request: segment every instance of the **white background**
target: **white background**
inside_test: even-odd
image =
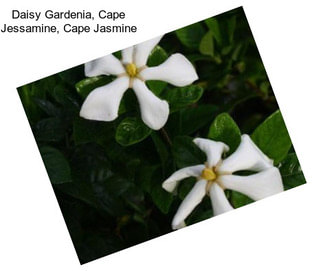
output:
[[[288,1],[232,1],[227,0],[183,1],[166,0],[158,1],[144,0],[92,1],[35,1],[12,0],[1,2],[0,15],[1,24],[10,23],[11,9],[54,10],[78,9],[122,11],[126,12],[125,24],[137,24],[139,31],[135,34],[86,35],[8,34],[0,33],[0,67],[1,71],[0,122],[0,155],[1,159],[0,176],[0,270],[164,270],[322,270],[323,233],[322,208],[323,183],[322,176],[322,118],[323,114],[322,97],[323,46],[322,37],[322,8],[319,1]],[[44,77],[125,47],[231,9],[243,5],[263,60],[307,180],[308,184],[237,210],[131,248],[80,266],[57,202],[46,173],[17,93],[16,87]]]

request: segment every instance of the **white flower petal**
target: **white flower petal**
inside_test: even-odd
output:
[[[186,167],[179,170],[173,173],[168,179],[163,182],[162,186],[165,190],[169,192],[173,192],[177,185],[180,180],[193,176],[191,177],[197,177],[201,175],[201,173],[205,166],[203,165],[195,165],[197,166]]]
[[[133,55],[134,47],[132,46],[124,49],[123,49],[121,53],[122,53],[122,63],[126,64],[133,63],[134,59],[133,61]]]
[[[167,102],[158,98],[153,92],[148,89],[144,82],[138,79],[134,79],[133,84],[133,89],[136,95],[139,102],[141,114],[142,119],[144,123],[152,129],[158,130],[164,126],[168,118],[169,112],[169,106]]]
[[[158,66],[154,67],[149,67],[142,70],[140,74],[144,80],[158,80],[165,81],[176,86],[182,87],[188,85],[192,83],[198,79],[195,69],[189,60],[181,54],[177,53],[172,55],[164,62]]]
[[[142,66],[146,65],[148,58],[150,53],[159,42],[161,40],[162,36],[159,36],[155,38],[141,43],[134,46],[135,50],[134,55],[134,62],[138,68],[142,67]]]
[[[248,135],[242,135],[240,145],[234,153],[224,160],[222,164],[219,169],[219,172],[223,172],[230,173],[235,172],[241,170],[248,170],[259,171],[273,167],[273,161],[270,159],[256,146]]]
[[[213,183],[210,188],[209,193],[211,200],[213,211],[214,215],[218,215],[224,213],[228,211],[233,210],[233,208],[229,202],[222,188],[216,183]]]
[[[112,74],[113,75],[117,75],[121,74],[125,72],[125,70],[122,64],[118,58],[117,58],[112,54],[105,56],[94,60],[87,63],[85,63],[85,76],[90,77],[102,75],[108,75]]]
[[[229,151],[229,147],[226,144],[208,139],[199,138],[195,138],[193,141],[202,151],[206,153],[207,157],[207,159],[208,167],[212,167],[217,165],[221,158],[223,153]]]
[[[87,119],[102,121],[111,121],[118,117],[118,110],[121,99],[124,93],[129,87],[129,78],[124,76],[123,76],[106,85],[95,89],[88,95],[81,108],[80,112],[80,116]]]
[[[202,200],[206,193],[207,180],[199,180],[194,186],[192,189],[185,198],[179,207],[179,208],[173,219],[172,224],[172,228],[174,229],[178,229],[182,227],[184,221],[187,217]]]
[[[274,167],[272,167],[261,172],[247,176],[225,175],[220,176],[219,180],[225,188],[237,191],[249,197],[254,200],[258,200],[275,194],[284,191],[284,190],[280,173],[278,169]]]

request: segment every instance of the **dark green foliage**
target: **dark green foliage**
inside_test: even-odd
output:
[[[187,136],[177,136],[179,137],[175,137],[172,148],[174,160],[178,168],[181,168],[199,164],[202,164],[205,160],[206,162],[206,157],[204,153],[192,142],[193,138],[191,138]]]
[[[270,116],[260,125],[257,128],[252,135],[252,139],[265,154],[269,157],[274,160],[275,164],[276,164],[283,160],[287,154],[291,146],[291,141],[283,119],[280,111],[276,111],[275,113]]]
[[[178,38],[182,43],[185,46],[191,49],[198,49],[200,44],[201,40],[205,33],[205,29],[201,23],[196,23],[175,31]]]
[[[289,153],[284,160],[280,163],[279,168],[282,176],[285,189],[289,189],[306,183],[304,175],[300,166],[299,162],[295,153]]]
[[[133,117],[129,117],[122,120],[122,121],[118,126],[116,130],[115,138],[118,143],[123,146],[127,146],[132,145],[141,141],[147,137],[151,133],[151,129],[144,124],[140,118]]]
[[[238,192],[234,191],[230,191],[230,199],[231,203],[234,208],[238,208],[251,203],[254,202],[253,200],[246,196]]]
[[[176,111],[185,107],[192,104],[196,103],[201,97],[203,93],[203,88],[199,86],[195,85],[190,85],[190,86],[178,88],[174,88],[166,92],[164,96],[161,98],[164,98],[169,104],[172,111]]]
[[[148,66],[158,66],[174,53],[181,53],[189,59],[196,69],[199,79],[190,86],[176,87],[161,81],[150,81],[146,84],[157,96],[168,101],[171,111],[166,125],[160,131],[153,131],[142,122],[138,102],[132,89],[127,90],[121,101],[118,118],[111,122],[85,120],[79,116],[80,107],[88,94],[95,89],[114,80],[114,76],[85,77],[83,65],[62,72],[18,88],[18,91],[68,228],[81,263],[84,263],[161,235],[171,231],[171,221],[179,205],[195,183],[195,177],[182,180],[174,196],[161,188],[162,182],[178,169],[188,166],[204,163],[206,159],[205,155],[192,141],[196,136],[225,142],[230,148],[230,154],[239,146],[241,133],[252,134],[253,141],[279,166],[286,189],[306,183],[296,156],[291,150],[291,142],[269,82],[243,11],[239,8],[165,35],[148,59]],[[207,196],[186,220],[188,225],[213,216],[210,201]],[[236,208],[252,202],[248,197],[233,191],[226,191],[229,201]]]
[[[47,146],[43,146],[40,148],[40,152],[44,162],[47,171],[51,181],[54,184],[58,184],[62,183],[71,182],[71,171],[68,162],[63,154],[55,148]]]
[[[208,138],[212,139],[216,141],[220,141],[225,143],[229,146],[230,150],[229,150],[228,154],[230,154],[235,151],[238,146],[239,146],[241,139],[241,134],[239,128],[232,118],[231,118],[229,114],[225,113],[220,113],[215,119],[211,125],[209,130],[208,137]]]
[[[86,78],[76,83],[75,86],[76,90],[83,99],[85,99],[90,92],[96,88],[103,86],[107,84],[112,81],[112,78],[110,76],[100,75],[102,76],[98,76]]]

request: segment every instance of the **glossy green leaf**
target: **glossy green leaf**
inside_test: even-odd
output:
[[[209,29],[213,35],[221,52],[225,55],[229,53],[232,49],[232,45],[234,37],[234,35],[236,27],[236,16],[232,16],[228,18],[218,17],[220,18],[210,18],[205,21]]]
[[[76,83],[75,87],[80,96],[81,96],[84,100],[90,92],[96,88],[107,84],[111,82],[112,80],[113,79],[109,76],[101,75],[102,76],[98,76],[86,78]]]
[[[174,159],[178,168],[181,168],[194,165],[202,164],[206,161],[206,157],[204,153],[193,143],[193,138],[186,136],[179,136],[174,139],[172,149]]]
[[[201,53],[201,54],[209,56],[214,56],[214,48],[213,35],[211,31],[208,31],[204,36],[201,41],[199,46],[199,50]]]
[[[71,171],[68,162],[65,157],[61,152],[54,148],[49,146],[42,146],[44,147],[40,147],[40,152],[46,168],[49,177],[51,182],[54,184],[60,184],[62,183],[71,182]]]
[[[65,135],[65,130],[64,123],[59,119],[55,117],[51,117],[51,118],[42,119],[33,126],[33,131],[35,136],[38,141],[53,142],[57,142],[63,139]]]
[[[273,159],[276,164],[283,160],[286,156],[291,146],[291,141],[287,130],[282,116],[280,111],[278,110],[267,118],[263,123],[258,126],[252,135],[252,139],[256,144],[269,158]]]
[[[231,193],[230,200],[234,208],[238,208],[244,206],[253,202],[255,202],[254,201],[245,195],[235,191],[230,191]]]
[[[158,133],[154,131],[154,132],[151,133],[151,137],[153,141],[157,152],[160,158],[162,164],[163,170],[165,167],[166,163],[169,158],[169,152],[166,144],[161,138],[158,134]]]
[[[230,149],[228,153],[229,154],[235,151],[238,146],[239,146],[241,139],[241,135],[239,127],[237,125],[230,115],[226,113],[220,113],[215,119],[211,125],[209,130],[208,137],[209,138],[216,141],[220,141],[223,142],[228,145]]]
[[[172,111],[175,111],[180,109],[197,102],[202,96],[203,92],[203,88],[199,86],[195,85],[192,85],[184,87],[170,89],[166,91],[165,95],[163,95],[163,98],[168,101],[169,104]]]
[[[291,153],[286,156],[286,158],[280,163],[279,167],[280,171],[283,181],[285,189],[289,189],[306,183],[305,177],[304,176],[299,162],[295,153]]]
[[[173,197],[171,193],[169,193],[163,189],[162,188],[159,184],[158,186],[154,186],[153,190],[152,188],[151,196],[153,200],[154,203],[162,213],[167,214],[173,200]]]
[[[18,88],[18,92],[26,113],[29,121],[32,123],[36,122],[40,117],[42,113],[42,109],[36,104],[35,99],[44,99],[46,96],[46,88],[41,87],[46,83],[44,83],[35,82],[20,87]]]
[[[182,200],[184,200],[184,199],[187,195],[192,189],[195,184],[196,184],[197,180],[195,177],[190,177],[183,180],[179,183],[178,193],[178,197]]]
[[[147,64],[150,67],[157,66],[164,62],[168,57],[168,55],[165,50],[161,47],[160,46],[156,46],[151,53],[148,59]],[[152,91],[158,96],[167,85],[167,83],[163,81],[154,80],[150,80],[146,82],[146,83],[149,89]]]
[[[49,116],[56,117],[54,116],[58,116],[61,114],[61,110],[55,105],[51,102],[46,99],[41,99],[36,97],[33,99],[36,104],[37,104],[39,108]]]
[[[80,65],[78,66],[77,66],[72,69],[68,69],[59,73],[58,74],[58,75],[65,83],[71,85],[69,86],[73,86],[84,77],[84,65]]]
[[[77,94],[76,96],[73,89],[65,87],[65,85],[61,84],[57,84],[51,92],[52,97],[54,98],[56,102],[63,106],[65,110],[70,111],[78,112],[80,108],[79,103],[78,105]]]
[[[181,115],[181,119],[180,123],[181,127],[181,134],[188,135],[192,134],[193,133],[213,120],[216,113],[218,109],[217,106],[211,105],[199,105],[198,107],[186,108],[182,110]]]
[[[127,117],[118,125],[115,136],[116,141],[123,146],[129,146],[139,142],[143,140],[148,136],[149,136],[152,130],[144,124],[141,120],[141,119],[134,117]]]
[[[166,52],[161,46],[157,45],[152,51],[149,56],[147,63],[147,66],[151,67],[160,65],[161,64],[168,58],[168,54]]]
[[[191,49],[198,49],[201,41],[205,33],[205,31],[201,23],[197,23],[193,24],[178,30],[176,30],[176,34],[178,38],[181,42],[182,44]]]
[[[213,35],[218,44],[218,45],[222,45],[222,35],[219,23],[217,19],[215,18],[210,18],[206,20],[205,21],[209,29]]]
[[[199,204],[197,207],[186,220],[187,225],[191,225],[205,220],[213,217],[214,216],[213,211],[211,208],[203,210]]]
[[[138,109],[138,100],[133,90],[131,89],[125,92],[122,98],[119,106],[118,113],[119,116],[125,112],[134,111],[137,109]]]

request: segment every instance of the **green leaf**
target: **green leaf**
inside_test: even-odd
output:
[[[71,171],[68,162],[62,153],[56,149],[52,147],[48,146],[42,146],[44,147],[40,147],[40,152],[47,171],[49,177],[52,184],[59,184],[69,182],[71,182]]]
[[[168,58],[168,54],[167,53],[163,48],[158,45],[151,51],[151,52],[148,59],[147,64],[150,67],[157,66],[161,64]]]
[[[121,60],[122,56],[122,50],[120,50],[115,52],[112,54],[120,60]]]
[[[178,30],[176,30],[176,35],[183,45],[191,49],[198,49],[199,47],[200,42],[203,37],[205,33],[205,31],[201,23],[196,23],[185,27]]]
[[[33,99],[36,104],[37,104],[40,109],[48,115],[53,117],[58,116],[61,114],[61,110],[55,105],[51,102],[45,99],[42,99],[35,97]]]
[[[71,90],[68,88],[63,84],[58,84],[49,92],[52,97],[53,97],[55,101],[61,105],[66,106],[70,106],[71,104],[75,104],[76,102],[74,98],[75,97],[71,97]]]
[[[295,153],[291,153],[286,156],[286,158],[280,163],[279,167],[280,171],[283,181],[285,189],[289,189],[306,183],[305,177],[304,176],[299,162]]]
[[[168,149],[166,145],[162,140],[158,134],[158,133],[154,131],[155,132],[151,133],[151,137],[153,141],[156,148],[156,150],[160,158],[163,169],[165,168],[166,163],[169,158],[169,153]]]
[[[76,85],[74,84],[76,83],[84,77],[84,65],[81,65],[68,69],[59,73],[58,74],[59,77],[68,84],[72,86]]]
[[[139,142],[143,140],[148,136],[149,136],[152,130],[144,124],[141,120],[141,119],[134,117],[127,117],[121,122],[117,128],[115,136],[116,141],[123,146],[129,146]]]
[[[168,57],[168,55],[165,50],[161,47],[160,46],[156,46],[151,53],[148,59],[147,64],[150,67],[157,66],[164,62]],[[167,85],[167,82],[155,80],[148,80],[146,83],[148,87],[154,94],[159,95],[162,91]]]
[[[196,209],[190,214],[186,220],[187,225],[191,225],[205,220],[213,217],[214,216],[212,208],[209,208],[205,210],[203,210],[199,204]]]
[[[122,98],[119,106],[118,113],[119,116],[124,113],[126,112],[135,111],[138,107],[138,101],[136,96],[133,90],[132,89],[125,92]]]
[[[114,132],[114,128],[113,123],[109,122],[93,121],[80,118],[78,118],[74,121],[73,126],[73,138],[74,140],[76,145],[81,144],[92,142],[95,142],[101,145],[103,145],[113,138]]]
[[[231,43],[233,42],[234,34],[236,26],[236,16],[232,16],[227,22],[227,32],[228,42]]]
[[[203,88],[199,86],[195,85],[191,85],[186,87],[174,88],[169,90],[168,89],[163,97],[163,98],[168,101],[169,104],[172,111],[175,111],[192,104],[197,102],[202,96],[203,92]]]
[[[215,115],[218,109],[216,106],[212,105],[198,105],[197,107],[187,108],[182,110],[181,115],[181,134],[185,135],[189,135],[195,132],[206,125],[207,123],[211,122]]]
[[[179,136],[174,138],[172,149],[174,159],[178,168],[181,168],[194,165],[202,164],[206,161],[206,157],[204,153],[193,143],[193,139],[191,137],[185,136]]]
[[[253,202],[255,202],[254,201],[245,195],[235,191],[231,191],[231,195],[230,200],[234,208],[238,208],[244,206]]]
[[[228,154],[230,154],[235,151],[238,146],[239,146],[241,139],[241,134],[239,128],[235,122],[228,113],[220,113],[215,119],[211,125],[209,130],[208,137],[209,138],[214,140],[223,142],[229,146],[230,150]]]
[[[274,159],[275,164],[276,164],[283,160],[286,156],[292,144],[287,130],[283,119],[280,111],[278,110],[266,119],[263,123],[258,126],[251,136],[253,140],[256,144],[269,158]]]
[[[236,25],[236,16],[230,16],[226,18],[225,17],[211,18],[207,19],[205,22],[209,29],[213,35],[217,43],[218,47],[218,49],[221,49],[222,54],[226,55],[227,54],[231,51],[232,47],[232,42],[233,42]]]
[[[81,96],[84,100],[90,92],[96,88],[107,84],[111,82],[112,80],[113,79],[109,76],[101,75],[102,76],[98,76],[86,78],[76,83],[75,87],[80,96]]]
[[[192,189],[193,187],[196,183],[197,179],[194,177],[190,177],[181,181],[179,185],[178,192],[178,196],[181,200],[185,200],[184,199],[187,195]]]
[[[204,21],[213,35],[218,44],[219,45],[221,46],[223,41],[222,38],[223,40],[222,36],[219,22],[218,21],[218,20],[212,17]]]
[[[106,191],[110,193],[116,195],[114,196],[119,196],[125,193],[129,188],[133,186],[133,183],[129,182],[129,180],[125,178],[123,178],[117,175],[114,175],[107,180],[105,188],[106,188]]]
[[[214,56],[214,47],[213,36],[211,31],[208,31],[204,36],[201,41],[199,46],[199,50],[201,53],[201,54],[209,56]]]
[[[74,95],[75,91],[65,87],[64,85],[60,84],[59,84],[55,86],[51,92],[51,94],[56,101],[63,106],[66,112],[70,112],[78,115],[80,107],[78,103],[77,99]]]
[[[29,121],[32,123],[38,120],[42,114],[40,107],[35,103],[35,98],[43,99],[46,97],[46,93],[45,89],[36,87],[38,86],[37,82],[35,82],[20,87],[17,89],[22,103],[27,116]]]
[[[144,166],[140,167],[139,178],[140,182],[139,183],[142,189],[148,193],[151,193],[152,188],[155,181],[154,175],[158,168],[158,166],[154,165],[152,166]]]
[[[162,213],[167,214],[173,200],[173,196],[172,194],[165,191],[160,185],[156,185],[152,190],[151,195],[152,198],[154,203]]]
[[[64,125],[61,120],[55,117],[53,117],[49,118],[43,119],[36,123],[32,128],[33,131],[36,139],[38,141],[57,142],[63,139],[65,135],[65,129]]]
[[[159,97],[159,96],[163,90],[164,90],[167,85],[167,82],[156,80],[147,80],[146,83],[148,87],[148,89],[152,91],[155,95]]]

